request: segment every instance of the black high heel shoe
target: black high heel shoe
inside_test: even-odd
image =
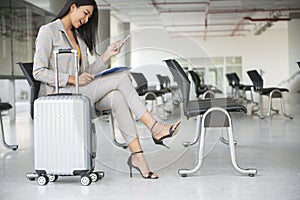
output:
[[[179,127],[181,123],[180,121],[179,123],[175,129],[173,131],[173,126],[175,125],[172,125],[169,129],[169,134],[164,136],[159,139],[156,139],[152,133],[152,137],[152,138],[154,142],[156,145],[160,145],[164,146],[169,149],[169,147],[163,143],[163,140],[167,138],[169,138],[176,135],[179,129]],[[150,130],[152,132],[153,132],[153,129],[157,123],[157,121],[155,121],[152,126]]]
[[[145,177],[142,173],[140,169],[132,164],[132,156],[139,153],[143,153],[143,151],[137,151],[139,152],[135,152],[130,155],[128,159],[127,163],[129,167],[130,173],[130,177],[132,177],[132,168],[135,168],[138,172],[139,170],[139,172],[144,179],[158,179],[158,177],[157,176],[153,177],[152,176],[154,173],[150,171],[148,174],[149,175]]]

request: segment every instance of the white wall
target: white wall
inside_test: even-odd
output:
[[[300,19],[292,19],[288,24],[289,50],[289,67],[290,75],[293,75],[294,73],[299,72],[299,68],[297,64],[294,62],[300,61]]]
[[[246,83],[251,83],[246,72],[251,69],[262,69],[264,72],[263,76],[264,82],[266,86],[274,85],[278,85],[282,81],[289,77],[288,62],[288,45],[287,30],[279,29],[281,30],[273,30],[267,31],[258,36],[252,35],[247,37],[215,39],[209,39],[203,43],[205,48],[209,53],[210,56],[241,56],[243,65],[243,75],[242,80]]]
[[[150,81],[157,81],[153,74],[159,73],[171,75],[166,66],[163,60],[170,58],[177,58],[200,57],[207,57],[207,53],[203,47],[198,43],[194,40],[187,38],[176,38],[165,30],[159,29],[152,29],[139,29],[131,30],[131,57],[131,67],[136,69],[133,71],[141,71],[149,77]]]
[[[197,41],[185,38],[175,38],[174,36],[163,30],[153,29],[136,29],[131,31],[133,36],[132,41],[131,64],[133,68],[139,67],[147,65],[147,68],[143,68],[143,73],[153,73],[154,68],[149,66],[155,66],[155,70],[158,70],[158,66],[164,66],[163,59],[180,57],[202,57],[208,55],[212,57],[217,56],[242,56],[243,61],[243,75],[242,80],[246,83],[251,83],[246,72],[248,69],[261,69],[265,72],[263,76],[266,86],[275,86],[289,77],[288,46],[288,41],[287,24],[284,29],[270,29],[258,36],[252,34],[248,37],[220,38],[209,38],[205,41],[200,37]]]

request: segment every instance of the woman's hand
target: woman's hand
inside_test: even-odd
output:
[[[79,85],[82,86],[86,85],[91,82],[94,78],[94,75],[93,74],[85,73],[85,72],[79,75]]]
[[[80,74],[78,78],[79,78],[79,86],[84,86],[91,82],[94,78],[94,75],[92,74],[87,73],[83,72],[85,73]],[[68,83],[68,84],[73,85],[77,84],[75,82],[75,76],[69,76]]]
[[[102,60],[104,63],[108,61],[111,57],[116,55],[120,53],[121,49],[124,44],[125,43],[120,44],[120,40],[117,40],[112,43],[112,44],[108,46],[106,50],[102,56]]]

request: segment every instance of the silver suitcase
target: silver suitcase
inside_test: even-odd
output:
[[[56,59],[56,94],[38,98],[34,103],[34,166],[36,173],[30,173],[26,176],[31,180],[37,179],[38,185],[46,185],[49,181],[53,182],[57,180],[58,176],[70,176],[77,175],[81,176],[81,185],[88,185],[92,182],[102,178],[105,174],[102,172],[94,172],[96,151],[96,136],[94,124],[92,123],[91,104],[88,98],[79,94],[78,79],[78,56],[76,50],[66,49],[61,49],[54,52]],[[70,53],[74,54],[75,62],[75,66],[76,94],[59,94],[58,79],[58,54],[63,53]]]

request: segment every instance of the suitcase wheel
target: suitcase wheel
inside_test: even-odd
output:
[[[49,180],[48,176],[46,175],[42,175],[38,177],[37,182],[39,185],[44,186],[44,185],[48,184]]]
[[[58,177],[58,175],[48,175],[49,180],[50,182],[54,182],[57,181]]]
[[[80,182],[81,180],[81,184],[84,186],[87,186],[91,184],[92,180],[88,175],[84,175],[83,177],[82,175]]]
[[[104,177],[104,172],[102,171],[98,171],[93,173],[97,173],[99,177],[99,179],[105,178]]]
[[[100,175],[103,179],[104,177],[104,172],[99,172]]]
[[[98,173],[92,172],[93,173],[89,174],[89,178],[90,177],[92,182],[96,182],[103,177],[100,177]]]

